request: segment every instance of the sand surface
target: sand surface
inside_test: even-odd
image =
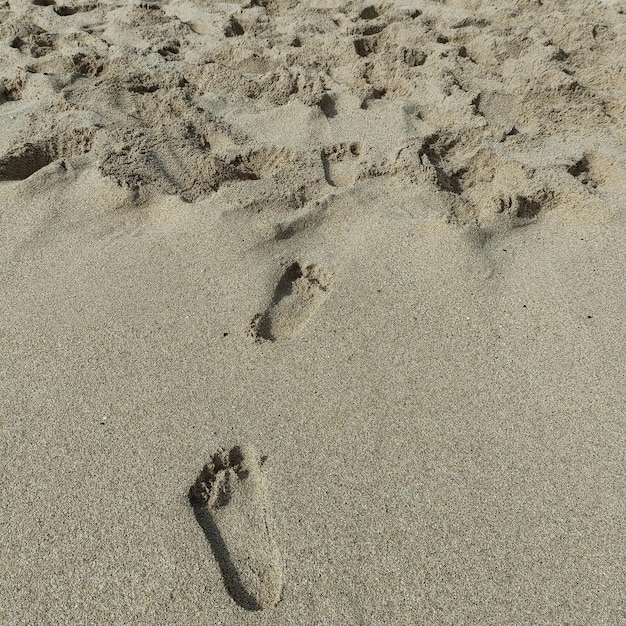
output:
[[[4,624],[264,624],[268,625],[361,624],[623,624],[625,620],[625,413],[626,3],[620,0],[387,1],[383,3],[277,0],[223,3],[206,0],[132,1],[0,0],[0,163],[1,545],[0,621]]]

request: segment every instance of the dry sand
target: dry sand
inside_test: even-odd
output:
[[[377,4],[334,1],[257,0],[252,2],[7,0],[0,2],[0,138],[2,426],[2,571],[0,621],[4,624],[582,624],[625,623],[625,403],[626,3],[620,0],[391,1]]]

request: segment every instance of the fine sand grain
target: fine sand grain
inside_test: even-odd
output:
[[[4,624],[364,624],[623,624],[625,620],[625,418],[626,3],[622,0],[406,0],[375,3],[279,0],[216,2],[209,0],[0,0],[0,307],[2,480],[0,622]]]

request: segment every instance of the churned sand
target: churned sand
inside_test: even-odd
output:
[[[261,624],[269,625],[360,624],[621,624],[625,623],[625,415],[626,3],[621,0],[408,0],[379,2],[264,0],[224,3],[207,0],[0,0],[0,162],[1,546],[0,621],[4,624]]]

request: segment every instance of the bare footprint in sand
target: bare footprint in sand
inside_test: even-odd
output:
[[[256,340],[264,340],[275,341],[289,338],[300,330],[327,296],[331,285],[331,276],[322,270],[317,265],[311,264],[302,269],[299,263],[294,262],[286,269],[275,288],[272,300],[264,312],[255,316],[251,322],[250,333]]]
[[[0,180],[23,180],[58,159],[76,156],[87,153],[91,150],[96,131],[96,128],[67,128],[57,136],[41,137],[34,136],[31,141],[16,144],[5,154],[0,157]]]
[[[260,468],[260,458],[253,448],[246,446],[235,446],[230,451],[219,450],[205,466],[190,490],[189,497],[197,520],[206,535],[220,568],[226,586],[233,599],[246,610],[259,610],[277,605],[281,598],[283,583],[283,562],[272,531],[264,481]]]

